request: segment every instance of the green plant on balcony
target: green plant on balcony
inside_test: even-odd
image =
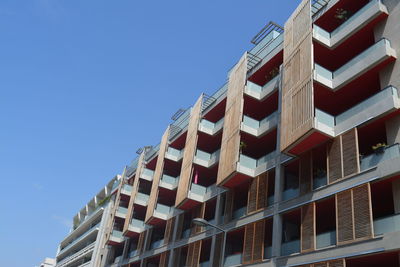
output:
[[[244,149],[248,146],[247,145],[245,142],[241,141],[239,146],[239,150],[241,154],[243,150]]]
[[[349,17],[350,16],[350,12],[349,11],[342,8],[337,8],[339,9],[336,9],[335,15],[334,17],[340,21],[342,22],[346,21]]]
[[[274,67],[268,74],[267,77],[266,75],[267,80],[271,80],[276,77],[279,73],[279,71],[278,67]]]
[[[372,150],[373,150],[375,154],[380,154],[384,152],[386,147],[387,147],[386,143],[382,142],[384,143],[377,143],[377,144],[372,146]]]
[[[110,194],[109,196],[108,196],[103,199],[99,201],[97,207],[102,206],[103,206],[110,200],[111,196]]]

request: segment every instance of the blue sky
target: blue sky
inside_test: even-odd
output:
[[[250,39],[270,20],[283,24],[299,1],[287,0],[240,0],[198,1],[176,0],[167,1],[101,0],[0,0],[0,176],[2,210],[0,217],[0,266],[23,267],[38,265],[44,257],[54,257],[60,240],[68,233],[71,221],[76,212],[134,157],[136,149],[145,145],[157,144],[176,110],[192,105],[202,92],[211,94],[224,83],[228,69],[237,61],[245,50],[251,48]]]

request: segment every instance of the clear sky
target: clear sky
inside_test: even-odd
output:
[[[38,265],[44,257],[54,257],[60,240],[68,233],[72,218],[107,182],[135,157],[135,150],[145,145],[157,144],[176,110],[192,105],[202,92],[211,94],[224,83],[227,71],[251,45],[249,41],[270,19],[282,25],[300,1],[288,0],[204,0],[200,1],[176,0],[143,1],[127,0],[0,0],[0,175],[1,199],[0,222],[0,267],[26,267]]]

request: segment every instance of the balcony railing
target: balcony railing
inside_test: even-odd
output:
[[[238,254],[229,255],[225,257],[224,262],[224,267],[234,266],[239,265],[242,263],[242,253],[238,253]]]
[[[383,153],[375,153],[365,156],[361,159],[360,169],[363,171],[376,166],[380,163],[384,161],[400,157],[400,148],[399,144],[394,144],[394,145],[386,147]]]
[[[121,194],[122,193],[126,195],[130,195],[132,191],[132,186],[128,184],[126,184],[122,186]]]
[[[278,88],[279,84],[279,74],[278,74],[264,85],[262,86],[256,84],[251,82],[252,81],[247,81],[247,83],[245,89],[245,93],[250,96],[256,99],[261,100],[270,95]]]
[[[179,180],[180,177],[175,177],[164,174],[162,175],[160,182],[160,186],[171,190],[175,189],[177,187]]]
[[[268,116],[263,119],[259,121],[245,115],[244,114],[243,119],[241,127],[242,131],[243,131],[258,137],[264,134],[273,129],[277,126],[278,122],[278,114],[279,113],[275,112]]]
[[[180,161],[183,157],[183,155],[184,149],[180,150],[170,147],[169,146],[166,152],[165,157],[166,158],[177,162]]]
[[[299,196],[299,189],[298,187],[296,188],[289,188],[283,191],[282,194],[282,199],[284,200],[288,200]]]
[[[86,246],[85,248],[78,251],[66,257],[59,261],[57,261],[57,266],[63,266],[66,262],[67,264],[83,256],[88,253],[91,253],[94,248],[95,244],[95,241]]]
[[[284,242],[282,243],[281,250],[281,254],[285,256],[300,252],[300,240],[291,240],[293,241]]]
[[[220,150],[218,150],[212,153],[211,154],[198,149],[197,148],[194,160],[194,163],[208,168],[212,166],[218,162],[220,154]]]
[[[112,241],[118,243],[122,243],[124,239],[122,231],[114,230],[113,230],[110,236],[110,241]]]
[[[170,218],[173,214],[173,209],[172,207],[157,203],[156,207],[154,211],[154,216],[155,216],[161,219],[166,220]]]
[[[138,192],[136,195],[134,203],[142,206],[146,206],[148,205],[149,195],[142,193]]]
[[[151,243],[150,248],[153,249],[160,247],[164,244],[164,239],[159,239],[161,240],[154,241]]]
[[[140,176],[140,178],[150,181],[152,181],[153,180],[154,172],[155,171],[145,168],[144,168]]]
[[[323,132],[332,136],[336,135],[335,134],[334,130],[335,124],[335,117],[329,114],[318,109],[315,109],[315,128]]]
[[[139,233],[143,232],[146,228],[145,222],[137,219],[132,218],[130,223],[129,226],[129,230],[133,231],[134,232]]]
[[[98,227],[100,226],[100,223],[97,223],[97,224],[88,229],[85,233],[74,240],[74,241],[70,243],[66,246],[60,250],[60,252],[57,256],[65,252],[75,245],[79,242],[83,240],[90,235],[95,232],[98,231]]]
[[[381,235],[385,233],[388,233],[400,231],[400,214],[395,214],[388,216],[374,219],[374,231],[375,235]]]
[[[209,121],[205,119],[202,119],[199,124],[199,131],[206,133],[210,135],[213,135],[220,131],[223,127],[224,120],[223,118],[218,121],[219,122],[214,123]]]
[[[336,245],[336,231],[334,230],[332,231],[331,231],[319,234],[316,237],[316,245],[318,249],[321,248],[332,246]]]
[[[246,215],[247,213],[247,207],[245,206],[240,208],[239,208],[233,211],[232,217],[233,219],[237,219],[242,217]]]
[[[254,177],[265,171],[275,163],[275,161],[274,160],[272,164],[272,160],[276,157],[276,151],[274,151],[258,159],[255,159],[242,154],[240,154],[239,159],[237,170],[242,173],[248,175],[252,177]]]
[[[127,208],[123,207],[118,207],[115,215],[118,217],[123,218],[125,218],[127,214],[128,210]]]

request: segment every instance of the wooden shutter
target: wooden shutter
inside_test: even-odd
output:
[[[167,252],[164,252],[160,254],[160,258],[159,267],[168,267],[169,254],[168,250]]]
[[[221,266],[220,261],[222,250],[224,235],[224,233],[220,233],[215,236],[215,243],[214,258],[212,259],[210,259],[210,261],[212,264],[212,266]],[[226,240],[225,241],[226,243]]]
[[[145,221],[147,222],[153,215],[155,208],[157,204],[158,196],[158,190],[159,182],[163,174],[164,164],[164,158],[168,145],[168,143],[169,131],[170,133],[169,126],[166,131],[164,133],[162,137],[158,154],[157,161],[154,173],[152,185],[147,208]]]
[[[201,95],[198,99],[195,104],[192,108],[189,121],[185,145],[180,176],[176,197],[175,206],[179,206],[184,202],[188,195],[189,189],[191,183],[193,163],[194,158],[196,151],[198,135],[198,127],[202,111],[203,95]]]
[[[372,238],[373,232],[372,226],[373,224],[372,213],[371,200],[370,185],[366,184],[352,189],[353,191],[353,205],[354,213],[355,239],[365,239]]]
[[[231,71],[229,78],[228,88],[225,112],[225,120],[223,128],[220,157],[217,179],[217,184],[222,185],[225,180],[235,172],[237,163],[239,158],[240,128],[242,119],[243,103],[243,94],[246,82],[247,64],[247,55],[245,54]]]
[[[172,237],[175,223],[175,218],[177,217],[173,217],[168,220],[167,219],[166,225],[164,237],[164,243],[167,244],[172,241]]]
[[[328,263],[326,262],[322,262],[320,263],[316,263],[311,266],[313,267],[328,267]]]
[[[184,213],[183,213],[179,215],[177,215],[177,220],[176,218],[178,225],[177,224],[177,229],[176,238],[178,239],[182,237],[183,226],[184,220]]]
[[[258,181],[258,177],[257,177],[253,179],[252,178],[248,191],[248,195],[247,212],[248,214],[256,211],[257,209],[257,197]]]
[[[189,244],[188,248],[188,252],[186,260],[186,266],[191,267],[197,267],[199,263],[200,257],[200,256],[202,241],[200,240]]]
[[[265,219],[257,222],[246,225],[245,228],[244,244],[243,253],[243,264],[255,263],[263,260],[264,248],[264,239],[265,223]]]
[[[258,182],[257,195],[257,210],[259,210],[264,209],[267,205],[268,184],[268,172],[265,172],[257,177]]]
[[[358,149],[358,139],[357,128],[353,128],[353,129],[342,135],[342,140],[343,162],[343,171],[344,177],[345,177],[352,174],[360,172],[359,152]]]
[[[336,194],[336,205],[337,227],[337,236],[339,245],[355,241],[372,238],[373,236],[373,226],[370,184],[365,184],[349,190]]]
[[[332,183],[342,178],[343,177],[342,166],[342,156],[341,158],[342,153],[341,148],[342,148],[341,143],[341,137],[339,136],[338,135],[328,147],[328,171],[329,183]]]
[[[137,250],[140,255],[144,250],[144,245],[146,237],[146,235],[147,231],[143,231],[145,232],[140,233],[137,246]]]
[[[300,156],[300,162],[299,166],[300,170],[300,194],[305,194],[312,191],[312,155],[311,151],[305,153]]]
[[[244,244],[243,251],[243,264],[247,264],[252,263],[253,244],[254,236],[254,225],[253,223],[245,226]]]
[[[228,223],[232,218],[233,209],[234,193],[232,190],[228,190],[225,194],[225,202],[224,219],[224,223]]]
[[[314,201],[313,203],[306,205],[302,206],[301,211],[301,250],[302,252],[306,252],[315,250],[316,236],[316,224],[315,215],[316,209]]]
[[[328,267],[345,267],[346,265],[345,259],[340,259],[338,260],[333,260],[328,262]]]
[[[195,207],[192,211],[192,220],[195,218],[204,218],[205,211],[205,207],[206,203],[201,203],[201,204]],[[192,230],[191,229],[192,234],[196,234],[201,232],[203,228],[202,226],[193,225]]]

